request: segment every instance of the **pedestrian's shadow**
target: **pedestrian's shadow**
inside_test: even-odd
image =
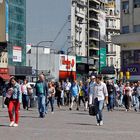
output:
[[[71,125],[75,125],[88,126],[97,126],[94,124],[82,123],[68,123],[67,124]]]
[[[88,115],[90,114],[79,112],[77,113],[73,113],[71,114],[82,115]]]
[[[25,116],[22,115],[19,117],[24,118],[38,118],[40,117],[32,116],[27,116],[23,115]]]
[[[5,124],[0,124],[0,127],[9,127],[9,125]]]
[[[0,118],[4,118],[8,117],[8,115],[0,115]]]

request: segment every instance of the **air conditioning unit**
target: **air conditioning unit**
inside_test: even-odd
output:
[[[123,10],[124,14],[128,14],[129,13],[129,9],[125,9]]]

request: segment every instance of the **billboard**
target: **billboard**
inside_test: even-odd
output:
[[[76,57],[74,56],[64,55],[60,55],[59,58],[59,71],[76,71]]]
[[[22,48],[18,46],[13,46],[13,62],[22,62]]]

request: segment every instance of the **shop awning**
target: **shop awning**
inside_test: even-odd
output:
[[[2,78],[4,80],[9,80],[10,79],[10,75],[6,74],[0,74],[0,78]]]

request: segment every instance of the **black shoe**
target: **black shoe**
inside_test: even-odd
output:
[[[79,109],[80,108],[75,109],[78,111]]]
[[[69,108],[69,110],[72,110],[72,108]]]

